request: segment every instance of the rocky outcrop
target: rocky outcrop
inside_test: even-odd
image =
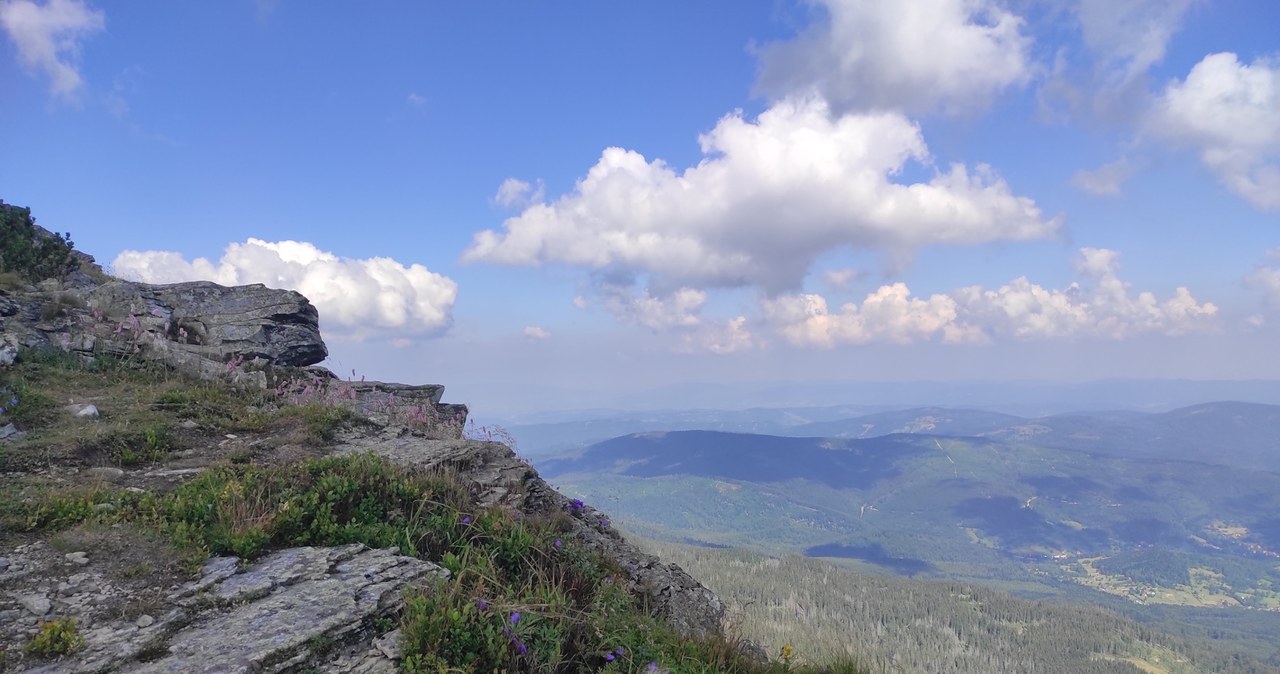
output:
[[[243,569],[236,557],[214,557],[205,564],[198,579],[173,592],[150,614],[131,620],[106,620],[92,624],[84,633],[84,645],[77,653],[58,662],[27,671],[42,674],[64,673],[131,672],[148,674],[214,672],[222,674],[258,672],[293,672],[311,669],[332,674],[394,672],[395,636],[377,635],[378,620],[399,613],[405,587],[432,576],[446,578],[449,572],[433,564],[398,554],[394,549],[372,550],[358,544],[329,548],[304,547],[278,551]],[[83,606],[93,606],[95,592],[104,592],[104,582],[93,580],[93,564],[73,568],[77,580],[70,593],[58,596],[64,612],[67,598]],[[33,622],[49,613],[50,599],[36,590],[22,595],[20,612]],[[8,561],[20,571],[24,565],[42,562],[20,558]]]
[[[304,366],[321,362],[328,354],[319,331],[317,310],[304,296],[294,291],[270,289],[260,284],[228,287],[205,281],[158,285],[113,281],[91,290],[88,299],[89,306],[102,312],[107,320],[129,330],[145,325],[147,332],[161,339],[173,349],[221,363],[239,359],[246,361],[257,359],[283,366]]]
[[[36,672],[290,672],[312,670],[337,674],[394,672],[395,635],[374,635],[374,624],[396,612],[406,586],[446,572],[429,562],[357,545],[332,548],[300,548],[278,551],[243,569],[235,558],[215,558],[205,565],[200,578],[171,592],[156,588],[157,606],[128,619],[95,608],[122,591],[83,553],[59,554],[40,542],[0,557],[0,637],[18,643],[29,640],[46,616],[76,616],[83,619],[84,647],[71,656]],[[207,282],[155,285],[113,280],[101,284],[84,275],[66,283],[44,282],[40,286],[0,292],[0,367],[14,362],[23,347],[59,348],[88,359],[107,354],[163,363],[198,377],[266,387],[273,366],[311,366],[327,356],[315,309],[302,294],[255,285],[230,288]],[[629,587],[659,617],[687,635],[710,635],[720,631],[725,608],[717,596],[675,565],[667,564],[627,543],[599,510],[562,496],[503,443],[462,440],[467,407],[441,403],[443,386],[344,381],[314,365],[277,389],[284,395],[315,396],[349,405],[375,422],[344,432],[333,452],[373,452],[403,465],[450,469],[471,483],[481,506],[499,505],[529,514],[569,514],[575,536],[627,571]],[[103,481],[127,478],[122,469],[98,466]],[[160,471],[181,478],[200,472],[202,465]],[[24,582],[31,569],[43,569],[42,582]],[[56,567],[60,580],[50,585],[48,570]],[[92,417],[85,406],[65,411]]]
[[[226,287],[204,281],[159,285],[114,280],[100,285],[76,286],[44,281],[39,288],[17,292],[0,291],[0,362],[11,361],[21,347],[60,348],[89,357],[104,353],[160,362],[204,379],[224,379],[266,386],[266,375],[239,367],[245,364],[303,366],[321,362],[328,353],[319,331],[317,310],[305,297],[294,291],[269,289],[261,285]]]
[[[716,595],[676,565],[662,563],[657,557],[644,553],[625,541],[611,525],[606,515],[588,505],[567,498],[541,479],[534,468],[517,457],[511,448],[499,443],[462,440],[430,440],[393,427],[350,432],[339,441],[338,452],[371,452],[397,463],[426,468],[448,468],[470,482],[482,505],[502,505],[529,514],[569,513],[573,519],[575,535],[586,544],[614,561],[629,573],[629,589],[643,600],[654,615],[665,620],[682,633],[693,636],[711,635],[721,631],[725,606]]]

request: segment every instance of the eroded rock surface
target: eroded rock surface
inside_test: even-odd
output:
[[[330,548],[303,547],[277,551],[244,568],[235,557],[216,557],[204,565],[200,578],[170,593],[148,613],[135,618],[86,621],[84,649],[60,661],[37,666],[26,671],[39,674],[104,672],[187,673],[290,672],[310,668],[333,673],[394,671],[394,662],[378,645],[380,635],[374,634],[376,619],[399,613],[405,586],[430,576],[447,577],[447,571],[431,563],[398,554],[394,549],[373,550],[357,544]],[[79,581],[99,592],[110,590],[92,580],[92,564]],[[71,604],[59,604],[58,617],[80,614]],[[94,598],[89,591],[76,605],[91,608]],[[34,559],[9,563],[24,568],[40,560]],[[22,607],[30,612],[31,595],[23,595]]]
[[[300,367],[320,362],[328,353],[319,331],[317,310],[305,297],[294,291],[270,289],[262,285],[227,287],[204,281],[159,285],[114,280],[100,285],[70,285],[59,289],[56,283],[23,291],[0,291],[0,363],[11,362],[21,347],[59,348],[89,357],[102,353],[159,361],[204,379],[227,379],[266,386],[266,377],[260,372],[246,372],[237,365],[253,363]]]

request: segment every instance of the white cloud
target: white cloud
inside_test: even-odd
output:
[[[863,344],[881,341],[907,343],[941,336],[950,341],[964,341],[965,336],[956,330],[957,307],[955,301],[948,296],[936,294],[926,299],[910,297],[909,288],[903,282],[883,286],[866,296],[862,304],[850,303],[843,305],[838,313],[831,313],[824,298],[816,294],[791,295],[762,301],[763,312],[767,320],[774,324],[785,339],[795,345],[828,348],[844,344]]]
[[[112,264],[115,274],[149,283],[168,283],[193,280],[209,280],[224,285],[261,283],[269,287],[297,290],[313,302],[319,311],[322,329],[355,339],[377,336],[399,339],[434,336],[447,330],[452,322],[451,314],[458,290],[455,282],[418,264],[406,266],[386,256],[361,259],[340,258],[307,242],[288,241],[268,242],[251,238],[244,243],[230,243],[217,263],[201,257],[188,262],[176,252],[126,250]]]
[[[828,285],[837,288],[847,288],[855,281],[860,279],[866,275],[853,268],[843,268],[841,269],[833,269],[824,271],[822,275],[823,281]]]
[[[1194,0],[1080,0],[1077,9],[1077,17],[1081,27],[1084,44],[1093,55],[1098,70],[1111,85],[1119,86],[1144,74],[1154,65],[1163,60],[1168,43],[1180,26],[1183,17]]]
[[[1032,199],[1014,195],[1007,183],[986,166],[952,165],[926,182],[907,184],[892,182],[908,161],[927,162],[930,158],[919,128],[900,114],[847,115],[833,119],[824,101],[813,98],[778,102],[752,123],[738,114],[728,115],[700,139],[704,160],[679,174],[660,160],[648,161],[637,152],[609,147],[572,192],[550,203],[536,203],[503,224],[504,232],[479,231],[463,259],[514,265],[568,264],[596,270],[620,270],[647,274],[658,289],[757,286],[772,294],[797,289],[817,256],[842,245],[904,254],[926,245],[1051,238],[1059,223],[1044,218]]]
[[[44,5],[31,0],[0,0],[0,24],[17,48],[20,59],[29,68],[45,73],[51,79],[50,86],[52,94],[65,100],[72,100],[83,84],[83,80],[77,67],[82,39],[105,28],[105,13],[92,9],[83,0],[48,0]]]
[[[752,350],[763,346],[746,326],[748,318],[741,316],[724,321],[703,321],[696,330],[686,332],[681,337],[680,351],[689,352],[708,352],[718,354],[725,354]]]
[[[1184,81],[1170,83],[1157,103],[1151,125],[1155,132],[1177,143],[1197,149],[1204,164],[1233,192],[1261,210],[1280,210],[1280,60],[1261,58],[1248,65],[1241,63],[1233,53],[1215,53],[1207,56],[1194,66]]]
[[[1280,267],[1260,265],[1245,277],[1245,281],[1248,286],[1261,290],[1269,301],[1280,307]]]
[[[826,15],[794,40],[766,46],[762,51],[758,89],[775,98],[817,92],[839,110],[900,110],[925,113],[940,108],[951,113],[984,107],[1003,89],[1029,81],[1031,68],[1028,51],[1031,39],[1022,33],[1023,20],[992,0],[914,0],[910,2],[888,2],[881,0],[809,0]]]
[[[538,181],[536,186],[524,181],[514,178],[507,178],[501,185],[493,198],[495,203],[505,208],[526,208],[533,204],[542,202],[545,194],[545,188],[542,181]]]
[[[863,302],[844,304],[837,313],[830,311],[824,298],[815,294],[785,296],[762,302],[764,317],[793,345],[827,348],[839,345],[878,342],[908,343],[917,341],[974,342],[1001,338],[1030,339],[1096,337],[1120,340],[1141,333],[1179,334],[1211,327],[1218,308],[1210,303],[1198,303],[1186,288],[1177,288],[1173,296],[1161,302],[1150,291],[1131,296],[1128,285],[1116,277],[1118,254],[1106,249],[1083,249],[1076,267],[1086,279],[1086,286],[1074,283],[1064,290],[1049,290],[1022,277],[991,291],[975,285],[947,294],[935,294],[927,298],[913,297],[905,283],[886,285],[867,295]]]
[[[406,99],[409,104],[415,107],[423,107],[427,102],[427,98],[414,92],[410,92]]]
[[[1122,158],[1093,170],[1079,170],[1072,178],[1072,184],[1085,191],[1098,196],[1118,196],[1124,183],[1135,173],[1136,169],[1127,159]]]
[[[701,323],[700,313],[707,298],[706,292],[690,288],[680,288],[666,297],[654,296],[647,289],[639,293],[634,286],[617,283],[602,283],[599,289],[602,305],[621,322],[639,325],[655,331],[662,331],[676,327],[693,328]]]
[[[551,333],[547,330],[538,326],[528,326],[523,329],[523,335],[530,340],[536,341],[540,340],[544,340],[550,337]]]

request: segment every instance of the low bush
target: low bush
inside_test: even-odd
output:
[[[62,278],[79,267],[79,261],[72,253],[74,246],[69,233],[47,236],[39,234],[29,209],[13,206],[0,201],[0,271],[16,274],[27,281],[34,282],[49,278]]]

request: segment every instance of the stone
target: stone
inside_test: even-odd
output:
[[[150,626],[155,623],[155,619],[151,616],[146,614],[140,616],[135,620],[135,624],[140,628],[145,628]]]
[[[124,476],[124,471],[120,468],[108,466],[88,468],[84,473],[88,478],[110,482],[116,481]]]
[[[7,558],[0,557],[0,573],[4,572],[10,567],[11,563],[9,559]]]
[[[360,545],[331,548],[298,548],[276,552],[208,589],[209,595],[230,606],[230,610],[214,611],[168,638],[166,655],[128,670],[140,674],[167,672],[235,672],[279,671],[309,658],[308,643],[318,639],[336,640],[357,633],[365,622],[398,609],[405,584],[427,576],[447,577],[447,571],[433,564],[397,554],[394,549],[370,550]]]
[[[78,418],[99,418],[99,412],[94,404],[71,404],[63,407],[66,412]]]
[[[374,638],[373,643],[374,647],[386,657],[397,661],[403,657],[403,653],[401,636],[402,636],[401,630],[397,628],[379,638]]]
[[[302,366],[315,364],[327,357],[327,349],[319,333],[317,310],[305,297],[294,291],[270,289],[260,284],[228,287],[205,281],[159,285],[113,281],[92,290],[90,303],[104,312],[109,320],[125,327],[122,332],[147,332],[158,337],[174,349],[224,364],[237,360],[246,361],[258,358],[277,365]]]
[[[19,434],[19,432],[11,422],[0,427],[0,439],[5,439]]]
[[[63,556],[68,562],[80,565],[86,565],[90,562],[86,552],[81,551],[77,551],[75,552],[67,553]]]
[[[22,595],[17,598],[20,604],[31,614],[38,617],[47,615],[50,611],[52,607],[51,601],[43,594],[29,594]]]

